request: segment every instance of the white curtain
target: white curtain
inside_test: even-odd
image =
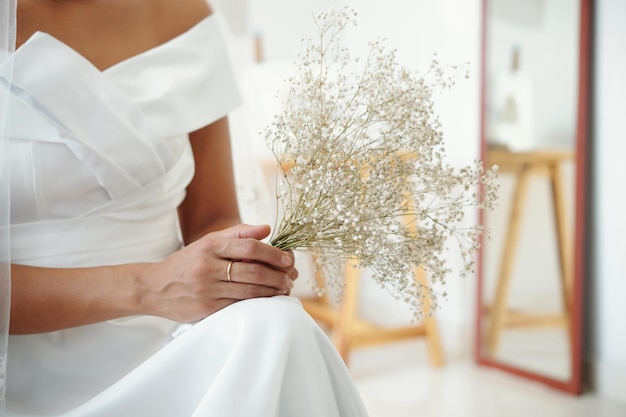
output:
[[[5,414],[5,401],[7,346],[10,305],[10,238],[9,234],[10,210],[10,178],[9,159],[6,151],[8,144],[8,113],[9,95],[12,78],[12,65],[9,57],[15,46],[15,25],[16,0],[0,0],[0,416]]]

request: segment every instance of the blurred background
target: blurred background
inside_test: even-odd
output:
[[[495,232],[482,251],[477,276],[463,279],[451,274],[446,285],[448,296],[431,323],[413,323],[410,311],[367,280],[367,271],[362,271],[350,318],[344,325],[381,326],[386,329],[417,327],[417,332],[404,332],[405,337],[374,336],[385,343],[351,343],[344,356],[373,416],[470,416],[564,415],[626,416],[626,305],[626,265],[621,242],[626,232],[626,198],[619,191],[626,174],[624,159],[626,136],[621,122],[626,112],[622,97],[626,96],[626,0],[387,0],[213,0],[209,2],[222,14],[231,45],[232,59],[239,76],[244,103],[230,118],[242,214],[246,222],[274,223],[272,176],[273,160],[260,133],[280,109],[280,98],[302,39],[317,35],[312,16],[319,11],[348,4],[358,12],[358,26],[347,33],[346,42],[355,56],[363,54],[367,41],[382,37],[397,50],[399,63],[417,71],[426,70],[435,51],[443,64],[469,63],[469,76],[436,99],[451,165],[462,166],[479,157],[512,168],[501,173],[501,206],[482,220]],[[313,295],[309,285],[314,276],[308,257],[299,254],[301,276],[296,294],[306,301]],[[332,313],[318,316],[331,335],[337,331],[336,315],[345,307],[331,299]],[[530,308],[543,314],[515,328],[516,308]],[[498,344],[492,342],[494,328],[498,323],[498,300],[505,304]],[[523,199],[516,200],[525,170],[531,171]],[[457,253],[450,251],[449,263],[456,271],[460,266]],[[479,213],[470,210],[465,218],[468,223],[479,221]],[[505,279],[510,279],[507,293],[497,293]],[[514,221],[517,205],[522,213],[520,222]]]

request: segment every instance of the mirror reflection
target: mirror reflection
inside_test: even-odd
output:
[[[485,83],[485,120],[486,162],[499,165],[500,198],[498,208],[485,214],[485,224],[490,234],[483,247],[481,348],[482,355],[507,365],[561,380],[568,380],[572,375],[571,314],[575,194],[577,104],[580,4],[571,0],[536,0],[532,1],[486,0]]]

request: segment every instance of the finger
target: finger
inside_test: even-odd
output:
[[[284,272],[293,267],[294,261],[294,257],[292,253],[284,251],[257,240],[249,238],[246,239],[238,238],[236,239],[228,239],[213,247],[217,255],[224,259],[244,260],[245,261],[265,264],[273,268],[283,268]],[[213,249],[208,247],[207,250]]]
[[[234,262],[230,265],[230,272],[227,268],[226,281],[229,282],[248,284],[267,287],[283,292],[291,289],[294,285],[288,274],[278,270],[270,268],[260,264],[245,262]],[[228,271],[230,274],[230,281],[228,281]]]
[[[217,236],[228,238],[250,238],[260,240],[268,236],[271,230],[269,225],[256,225],[240,224],[225,229],[214,233]]]
[[[286,273],[289,273],[295,269],[295,262],[296,260],[294,255],[292,251],[282,251],[281,249],[281,257],[284,258],[283,260],[286,266],[280,267],[282,266],[271,265],[271,267],[276,268]],[[287,259],[288,257],[289,261],[287,263]]]
[[[294,269],[288,272],[287,274],[288,278],[292,281],[295,281],[299,276],[299,272],[298,270],[294,268]]]
[[[293,266],[295,259],[292,251],[283,251],[259,240],[269,235],[270,229],[268,225],[261,225],[253,226],[244,224],[240,224],[220,231],[211,233],[207,235],[198,242],[199,246],[205,243],[204,252],[215,252],[219,257],[227,259],[243,260],[266,263],[266,264],[276,268],[285,268],[286,273],[288,268]]]

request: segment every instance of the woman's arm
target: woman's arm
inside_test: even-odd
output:
[[[187,193],[185,199],[179,208],[179,213],[183,238],[186,244],[194,241],[208,232],[218,230],[241,223],[237,200],[233,171],[228,119],[225,117],[189,135],[195,162],[195,174],[187,189]]]
[[[87,268],[46,268],[12,265],[12,290],[10,330],[12,334],[38,333],[78,326],[131,315],[154,315],[182,322],[197,321],[239,300],[285,294],[293,287],[292,281],[298,275],[293,265],[293,255],[259,241],[269,233],[269,226],[237,225],[221,231],[210,233],[171,255],[161,262]],[[232,283],[227,280],[226,269],[231,260],[241,261],[233,264],[231,269]]]
[[[133,265],[87,268],[41,268],[12,264],[11,269],[12,280],[11,292],[10,332],[14,334],[37,333],[77,326],[137,314],[139,309],[138,295],[135,286],[142,267],[138,265]]]

